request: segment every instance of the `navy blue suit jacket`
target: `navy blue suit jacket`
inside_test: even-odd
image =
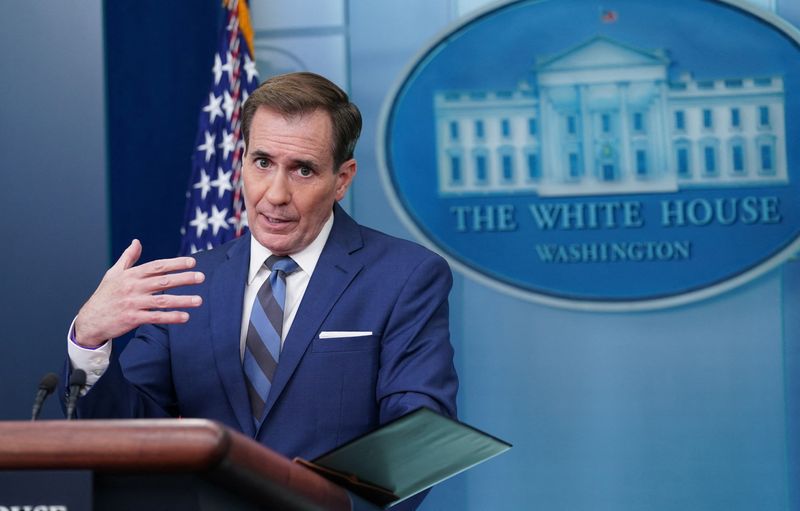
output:
[[[448,295],[453,279],[445,260],[419,245],[360,226],[336,204],[334,225],[286,338],[266,407],[269,413],[259,431],[254,430],[240,355],[240,330],[244,290],[249,264],[249,235],[210,251],[196,254],[197,269],[207,275],[204,283],[173,291],[203,296],[203,306],[190,311],[190,322],[180,325],[147,325],[140,327],[121,355],[79,403],[78,414],[83,417],[200,417],[216,420],[289,457],[299,456],[310,459],[423,405],[455,417],[457,384],[448,324]],[[320,340],[320,331],[371,331],[371,336]]]

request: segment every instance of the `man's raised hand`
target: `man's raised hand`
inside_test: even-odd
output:
[[[198,307],[203,303],[201,297],[194,295],[172,295],[161,292],[178,287],[201,283],[205,277],[202,272],[188,271],[196,265],[195,258],[183,257],[158,260],[135,266],[142,252],[141,242],[133,240],[114,265],[109,269],[93,294],[81,309],[75,322],[75,340],[80,346],[92,348],[102,345],[109,339],[122,335],[144,324],[165,324],[186,323],[189,318],[189,312],[163,309],[182,309]]]

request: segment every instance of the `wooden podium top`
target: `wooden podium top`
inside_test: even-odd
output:
[[[201,419],[138,419],[123,420],[40,421],[36,422],[0,421],[0,470],[43,470],[86,469],[102,473],[125,473],[182,472],[204,474],[215,480],[235,485],[245,491],[267,494],[288,492],[306,501],[314,508],[329,510],[350,510],[350,501],[345,491],[322,477],[276,453],[247,437],[215,422]]]

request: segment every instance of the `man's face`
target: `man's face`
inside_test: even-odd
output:
[[[253,117],[243,162],[244,195],[249,227],[256,240],[276,255],[289,255],[304,249],[316,238],[332,211],[333,203],[343,198],[356,172],[355,159],[344,162],[335,173],[332,149],[332,128],[330,116],[326,112],[319,110],[306,114],[285,118],[282,114],[261,106]]]

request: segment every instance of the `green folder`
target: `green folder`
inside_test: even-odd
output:
[[[294,460],[382,508],[394,504],[510,449],[511,444],[467,425],[439,414],[427,408],[419,408],[367,434],[349,442],[309,462],[298,458]]]

